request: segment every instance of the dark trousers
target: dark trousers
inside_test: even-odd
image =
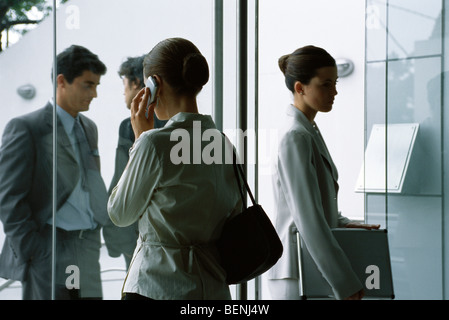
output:
[[[60,300],[95,299],[102,299],[102,290],[99,261],[101,244],[100,229],[79,231],[65,231],[56,227],[56,266],[55,287],[55,299]],[[47,225],[42,232],[42,236],[47,245],[47,252],[44,256],[35,258],[29,263],[27,275],[25,281],[22,281],[22,298],[25,300],[50,300],[52,289],[52,266],[51,262],[52,258],[51,249],[52,227]],[[70,277],[75,274],[71,272],[69,266],[76,266],[79,271],[79,288],[71,288]]]
[[[145,300],[152,301],[153,299],[147,297],[134,293],[124,293],[122,300]]]

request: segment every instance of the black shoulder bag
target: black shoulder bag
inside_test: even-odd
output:
[[[221,258],[221,265],[227,272],[226,283],[232,284],[244,283],[262,274],[272,267],[282,255],[283,247],[279,237],[269,218],[260,205],[256,203],[244,175],[243,170],[240,166],[236,164],[236,157],[234,152],[234,157],[233,165],[236,178],[243,203],[245,203],[245,195],[242,190],[239,176],[241,175],[246,190],[250,197],[252,202],[252,206],[246,208],[240,213],[229,219],[225,224],[221,235],[216,244]]]

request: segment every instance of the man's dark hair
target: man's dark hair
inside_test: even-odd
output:
[[[143,71],[143,67],[144,55],[139,57],[128,57],[126,61],[122,63],[118,72],[119,76],[128,78],[129,82],[138,84],[142,89],[144,86]]]
[[[80,76],[85,71],[90,71],[95,74],[99,75],[103,75],[106,73],[107,69],[104,63],[99,60],[98,56],[94,54],[90,51],[84,47],[77,45],[73,45],[57,55],[57,75],[63,74],[68,83],[72,83],[75,78]],[[52,80],[53,78],[53,70],[52,72]]]

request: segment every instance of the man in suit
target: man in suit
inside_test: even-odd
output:
[[[118,227],[114,225],[109,225],[103,229],[103,234],[110,257],[118,257],[123,254],[127,269],[129,265],[135,248],[138,235],[138,224],[137,222],[132,225],[127,227]],[[145,85],[143,77],[143,64],[144,56],[130,57],[120,65],[118,73],[122,79],[124,88],[124,94],[126,107],[130,109],[132,100],[135,96]],[[131,123],[129,116],[120,123],[118,143],[116,150],[115,167],[114,175],[111,181],[108,193],[110,194],[112,190],[117,184],[125,168],[129,158],[129,150],[133,145],[135,138]],[[159,128],[163,127],[167,121],[159,120],[154,113],[154,127]]]
[[[59,299],[102,298],[102,292],[99,261],[101,242],[100,228],[110,222],[107,212],[107,191],[100,173],[100,161],[98,153],[98,135],[95,123],[80,113],[88,110],[92,99],[96,97],[101,76],[106,73],[106,67],[97,56],[84,47],[73,45],[57,55],[56,107],[50,102],[43,108],[11,120],[5,128],[0,151],[0,216],[6,237],[0,256],[0,277],[21,281],[23,290],[23,299],[52,299],[52,232],[54,223],[56,238],[56,265],[54,281],[54,298]],[[57,119],[56,208],[56,212],[53,218],[53,110],[56,110]]]

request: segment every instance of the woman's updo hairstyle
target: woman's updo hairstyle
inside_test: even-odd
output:
[[[144,73],[147,78],[153,75],[157,75],[169,84],[175,91],[178,95],[196,96],[201,90],[204,85],[208,82],[209,76],[209,69],[208,64],[205,58],[194,44],[188,40],[181,38],[170,38],[160,42],[146,55],[143,63]]]
[[[323,67],[331,67],[336,66],[335,60],[328,52],[321,48],[309,45],[298,49],[293,52],[293,53],[285,55],[279,58],[278,62],[280,69],[285,76],[285,82],[288,89],[293,93],[295,92],[294,86],[296,81],[299,81],[305,85],[309,84],[312,78],[316,76],[317,70]]]

